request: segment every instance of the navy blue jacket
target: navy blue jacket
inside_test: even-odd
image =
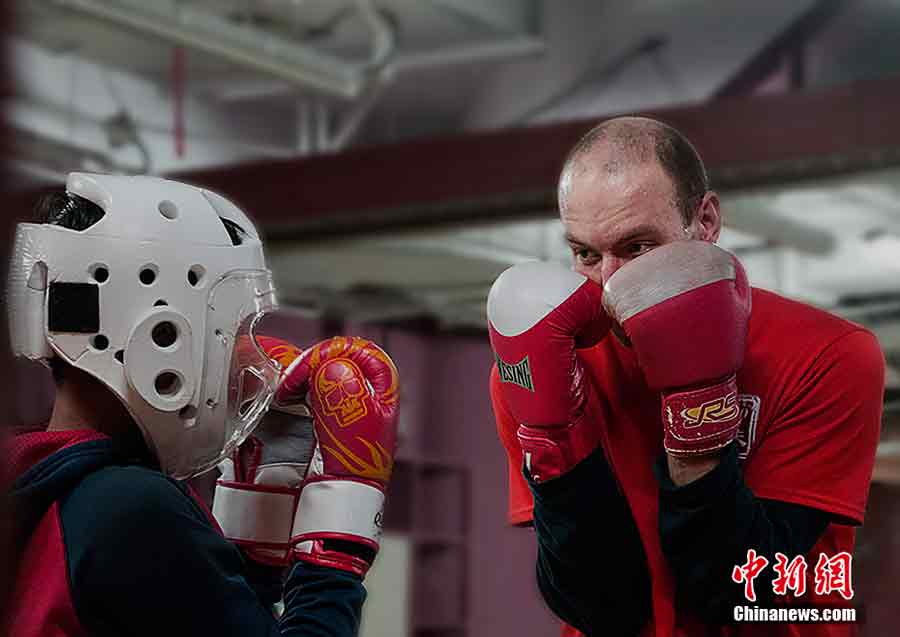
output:
[[[272,613],[269,599],[273,572],[252,565],[221,533],[185,485],[162,474],[146,460],[117,449],[113,441],[94,432],[33,432],[14,438],[11,454],[15,479],[12,494],[16,515],[16,539],[21,556],[13,601],[13,637],[47,634],[112,636],[213,635],[217,637],[242,636],[350,637],[357,634],[365,592],[360,577],[339,570],[297,563],[288,574],[283,587],[284,612],[279,621]]]

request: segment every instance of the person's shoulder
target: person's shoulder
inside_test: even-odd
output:
[[[848,335],[859,333],[864,338],[875,338],[865,327],[824,310],[800,301],[787,298],[770,291],[753,288],[750,327],[750,343],[757,346],[778,348],[782,352],[795,351],[810,354],[818,353],[840,341]]]
[[[245,563],[237,547],[225,539],[182,485],[156,470],[140,466],[106,466],[85,477],[59,504],[66,565],[73,603],[78,614],[85,619],[87,630],[96,632],[100,621],[103,627],[130,627],[133,634],[197,634],[198,624],[209,624],[217,634],[235,634],[264,619],[263,607],[244,579]],[[218,614],[212,623],[199,609],[215,609]],[[243,622],[238,629],[224,630],[236,620]],[[168,609],[168,613],[158,613],[157,609]],[[223,600],[229,602],[228,608],[222,607]]]
[[[66,531],[73,536],[86,536],[101,541],[118,536],[128,536],[164,533],[174,525],[183,524],[186,520],[203,523],[203,513],[187,493],[174,481],[157,470],[138,465],[115,465],[102,468],[84,477],[61,502],[61,513]]]
[[[780,387],[786,385],[801,388],[808,382],[826,387],[821,381],[824,376],[845,387],[857,386],[861,383],[877,386],[883,379],[885,362],[883,352],[876,336],[865,327],[816,307],[763,290],[754,289],[748,345],[743,374],[744,380],[749,389],[759,389],[770,385],[773,379],[777,379]]]
[[[169,500],[176,497],[182,498],[187,496],[176,482],[156,469],[136,464],[125,464],[123,465],[110,465],[97,470],[86,476],[73,491],[72,496],[88,497],[93,496],[98,497],[128,493],[129,497],[125,498],[124,502],[132,502],[139,499],[146,500]]]

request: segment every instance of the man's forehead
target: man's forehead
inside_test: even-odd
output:
[[[671,179],[656,159],[636,160],[606,151],[593,151],[573,160],[562,176],[561,182],[565,181],[571,193],[574,189],[593,188],[619,188],[625,191],[634,191],[650,187],[666,189],[671,188]]]
[[[676,190],[671,178],[658,161],[654,159],[635,163],[611,157],[606,162],[602,156],[596,156],[597,161],[591,162],[589,157],[583,158],[562,173],[560,182],[559,201],[561,212],[571,207],[574,214],[584,214],[612,212],[617,208],[630,206],[641,202],[660,207],[667,207],[676,202]]]
[[[642,171],[628,173],[614,177],[598,177],[585,181],[573,180],[567,201],[560,201],[560,214],[565,228],[567,241],[602,250],[621,242],[662,232],[680,216],[671,187],[654,176]]]
[[[580,245],[600,250],[625,241],[654,237],[662,232],[662,224],[640,219],[629,220],[618,226],[571,223],[567,223],[564,217],[564,238],[568,243]]]

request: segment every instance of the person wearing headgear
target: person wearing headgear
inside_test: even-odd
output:
[[[491,343],[497,360],[489,383],[497,428],[509,459],[509,519],[516,525],[533,525],[537,541],[537,583],[549,607],[570,626],[588,635],[662,637],[709,635],[838,637],[855,631],[849,623],[739,623],[749,607],[850,605],[854,528],[863,522],[880,429],[886,363],[876,338],[865,327],[751,285],[739,258],[716,245],[722,225],[719,197],[710,186],[700,155],[683,134],[662,122],[642,117],[620,117],[600,123],[576,144],[563,165],[558,188],[559,211],[573,266],[542,262],[520,263],[498,276],[486,303]],[[782,579],[778,574],[779,556],[809,568]],[[827,561],[827,585],[819,586],[823,555]]]
[[[260,330],[279,311],[259,236],[249,218],[230,201],[208,190],[164,179],[71,173],[64,191],[39,203],[37,223],[18,224],[7,289],[11,344],[15,354],[50,365],[58,389],[48,426],[12,437],[6,446],[3,478],[16,511],[15,541],[19,551],[7,630],[15,637],[51,635],[297,635],[345,637],[356,634],[365,597],[362,581],[378,550],[382,506],[393,463],[398,405],[398,374],[391,360],[377,345],[361,338],[335,337],[304,349]],[[211,514],[184,481],[217,466],[223,471]],[[271,608],[282,600],[280,618]]]

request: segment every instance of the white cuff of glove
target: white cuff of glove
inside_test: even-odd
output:
[[[303,486],[294,521],[292,542],[296,544],[313,539],[343,539],[366,544],[377,550],[382,532],[382,515],[385,496],[383,491],[372,483],[351,479],[330,477],[308,480]]]
[[[292,528],[297,508],[300,490],[295,488],[243,483],[219,480],[216,488],[212,511],[226,538],[240,545],[252,548],[288,549],[291,542]]]

